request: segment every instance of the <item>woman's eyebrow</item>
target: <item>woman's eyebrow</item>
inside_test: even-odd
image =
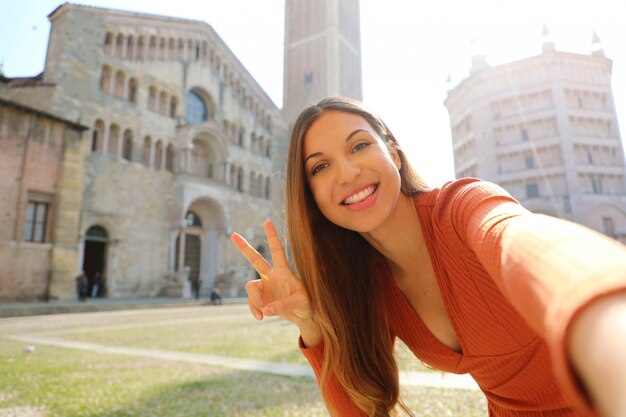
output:
[[[352,132],[346,137],[345,142],[347,142],[355,135],[361,132],[367,132],[367,130],[365,129],[357,129]],[[322,154],[322,152],[314,152],[306,157],[304,160],[304,164],[311,158]]]

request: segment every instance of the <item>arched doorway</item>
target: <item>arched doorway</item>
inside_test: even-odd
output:
[[[174,268],[183,286],[183,296],[187,297],[196,295],[193,290],[194,280],[198,276],[199,293],[200,297],[208,296],[219,281],[218,276],[225,273],[223,259],[219,256],[224,254],[224,246],[229,245],[230,241],[226,242],[225,238],[227,230],[224,225],[224,210],[218,202],[208,197],[203,197],[194,200],[186,209],[181,228],[172,242],[172,249],[174,249]],[[225,296],[228,287],[221,288]]]
[[[188,277],[191,287],[192,294],[195,298],[199,297],[201,281],[201,273],[200,269],[201,261],[201,245],[202,223],[198,215],[192,211],[188,211],[185,217],[185,223],[183,253],[183,265],[188,268]],[[176,254],[180,253],[180,234],[176,243]],[[176,269],[179,269],[178,263],[180,259],[176,258]]]
[[[107,245],[108,241],[108,233],[103,227],[95,225],[89,228],[86,233],[85,237],[82,270],[84,270],[88,278],[88,294],[92,294],[95,282],[97,281],[96,274],[99,274],[99,278],[100,284],[94,296],[106,296],[105,274]]]

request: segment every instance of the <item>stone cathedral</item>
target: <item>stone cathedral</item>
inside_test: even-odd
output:
[[[200,296],[207,296],[215,286],[226,296],[245,296],[244,284],[255,274],[228,239],[233,230],[243,234],[262,254],[268,254],[262,224],[267,217],[282,224],[283,179],[290,124],[301,108],[327,95],[344,95],[361,99],[361,72],[359,0],[285,1],[284,107],[279,109],[207,22],[65,3],[50,13],[51,28],[44,72],[34,77],[14,78],[0,77],[0,233],[0,301],[70,299],[76,296],[75,276],[84,269],[91,287],[98,274],[102,283],[98,296],[110,297],[147,296],[190,296],[191,283],[198,283]]]

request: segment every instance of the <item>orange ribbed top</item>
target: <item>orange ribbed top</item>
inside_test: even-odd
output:
[[[569,367],[566,352],[567,329],[574,316],[596,298],[626,289],[626,248],[613,240],[572,223],[541,215],[532,214],[518,204],[506,191],[494,184],[468,178],[450,182],[441,187],[415,196],[415,204],[445,307],[462,349],[462,354],[452,351],[436,339],[422,322],[391,277],[386,297],[390,327],[394,335],[403,340],[419,359],[435,368],[454,373],[470,373],[487,396],[490,417],[554,417],[595,415]],[[327,395],[336,413],[341,416],[360,416],[365,415],[350,400],[335,378],[330,377]],[[318,377],[323,361],[323,342],[316,346],[302,349]]]

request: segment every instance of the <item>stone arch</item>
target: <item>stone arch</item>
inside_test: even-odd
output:
[[[216,111],[216,107],[215,102],[210,94],[202,88],[198,87],[193,87],[188,92],[186,98],[187,102],[186,105],[186,112],[185,116],[188,124],[195,124],[214,119]]]
[[[174,59],[176,58],[176,42],[174,38],[170,37],[169,40],[169,59],[173,60]]]
[[[108,148],[107,150],[110,155],[117,157],[118,155],[118,149],[120,137],[120,126],[114,123],[110,125],[109,134]]]
[[[168,144],[166,148],[165,159],[165,169],[170,172],[174,172],[174,148],[172,144]]]
[[[152,139],[149,135],[144,138],[143,149],[143,163],[146,167],[150,167],[151,165],[152,143]]]
[[[182,61],[185,57],[184,53],[185,47],[184,40],[182,39],[178,39],[178,48],[177,55],[178,59]]]
[[[158,139],[155,145],[154,160],[154,166],[156,170],[160,170],[162,168],[163,146],[163,141],[160,139]]]
[[[212,177],[212,163],[213,157],[210,146],[205,142],[195,138],[192,143],[191,156],[188,168],[189,173],[196,176],[203,177]]]
[[[227,243],[224,238],[227,232],[226,227],[225,212],[222,206],[215,200],[209,197],[201,197],[192,201],[181,214],[183,227],[174,244],[175,268],[178,272],[187,265],[188,278],[191,283],[196,282],[200,285],[200,295],[208,295],[217,282],[220,271],[218,268],[221,251],[226,250]]]
[[[155,86],[150,86],[149,88],[148,101],[148,109],[154,111],[156,111],[157,107],[157,90]]]
[[[115,56],[119,57],[123,57],[123,55],[125,40],[124,35],[120,32],[117,36],[116,40],[115,51]]]
[[[125,73],[121,70],[117,70],[115,74],[114,81],[114,95],[120,98],[125,98],[125,93],[126,77]]]
[[[161,91],[159,95],[159,100],[158,98],[159,106],[158,112],[163,115],[167,115],[168,100],[168,96],[166,92],[165,91]]]
[[[133,134],[131,129],[126,129],[123,136],[122,158],[128,161],[132,161],[133,139]]]
[[[104,52],[108,54],[112,54],[113,44],[113,40],[114,36],[112,32],[111,31],[107,31],[105,35],[104,44]]]
[[[112,71],[111,67],[107,65],[103,65],[102,67],[100,81],[100,89],[105,92],[107,93],[111,93],[112,87],[111,89],[112,81]]]
[[[243,167],[239,167],[237,171],[237,191],[242,192],[244,191],[243,182],[244,176],[244,172]]]
[[[224,169],[228,156],[227,148],[225,144],[225,138],[218,136],[214,129],[202,129],[192,133],[191,152],[191,156],[188,167],[188,172],[201,176],[208,177],[220,182],[225,180],[225,174]],[[203,163],[205,168],[201,169],[199,164]],[[205,158],[202,163],[200,158]]]
[[[149,39],[148,52],[148,58],[153,60],[158,58],[158,43],[157,38],[155,35],[151,35]]]
[[[178,98],[175,96],[171,96],[170,100],[169,111],[169,115],[171,118],[175,118],[177,114],[178,104]]]
[[[104,143],[105,125],[104,121],[101,119],[97,119],[94,125],[94,128],[92,134],[92,141],[91,148],[92,152],[101,152],[103,148]]]
[[[138,60],[143,60],[145,51],[144,52],[145,45],[145,41],[143,36],[139,36],[137,42],[137,53],[136,55]]]
[[[131,34],[127,37],[126,44],[126,58],[130,59],[134,59],[135,51],[135,43],[134,38]]]
[[[138,84],[137,80],[134,78],[130,78],[129,80],[128,95],[128,101],[133,102],[131,103],[136,103],[137,96]]]
[[[159,41],[159,47],[158,60],[162,60],[166,59],[167,53],[167,42],[165,38],[161,37]]]
[[[90,294],[95,280],[96,273],[100,274],[100,283],[101,287],[97,295],[101,296],[106,295],[108,286],[107,261],[108,249],[110,242],[110,234],[106,228],[98,224],[94,224],[87,229],[84,235],[81,270],[85,271],[88,278],[88,294]]]
[[[230,164],[230,170],[229,177],[230,181],[229,185],[234,189],[237,189],[238,185],[237,186],[238,176],[238,170],[236,165],[232,164],[231,166]]]
[[[271,200],[271,177],[266,177],[265,182],[265,193],[264,197],[269,200],[270,198]]]

